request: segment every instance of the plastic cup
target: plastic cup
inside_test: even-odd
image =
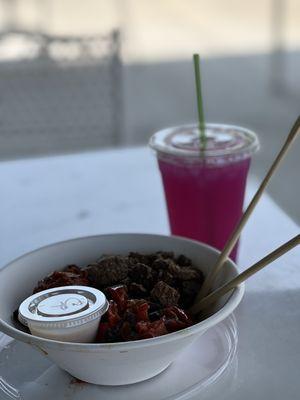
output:
[[[242,213],[246,181],[252,155],[259,149],[259,143],[256,134],[244,128],[235,126],[216,124],[206,124],[206,142],[204,150],[200,150],[199,130],[196,125],[189,125],[167,128],[156,133],[150,139],[150,147],[156,151],[158,163],[162,178],[167,206],[171,234],[191,238],[208,244],[218,249],[222,250],[228,239],[241,217]],[[238,243],[230,255],[234,261],[237,257]]]

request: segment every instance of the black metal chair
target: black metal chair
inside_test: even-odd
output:
[[[122,71],[120,57],[120,36],[118,30],[104,36],[79,37],[71,36],[52,36],[36,32],[15,30],[8,32],[0,32],[0,158],[6,158],[78,151],[118,145],[121,141],[122,109]],[[11,49],[15,49],[16,54],[12,54]]]

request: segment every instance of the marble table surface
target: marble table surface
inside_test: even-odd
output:
[[[155,159],[146,147],[122,150],[111,150],[71,155],[4,162],[0,164],[1,199],[0,204],[0,267],[25,252],[50,243],[74,237],[103,233],[126,232],[169,233],[161,183]],[[299,377],[300,361],[300,250],[296,248],[249,280],[246,285],[246,294],[236,314],[239,331],[238,353],[233,372],[225,374],[202,394],[200,398],[215,399],[247,400],[258,399],[296,399],[300,397],[300,381]],[[300,228],[265,194],[243,232],[238,265],[243,269],[298,233]],[[247,187],[246,202],[251,198],[258,184],[254,178],[250,176]]]

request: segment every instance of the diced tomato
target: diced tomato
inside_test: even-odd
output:
[[[141,321],[136,324],[136,329],[139,334],[143,334],[147,332],[149,328],[149,324],[151,323],[147,322]]]
[[[116,303],[112,300],[110,300],[109,303],[109,307],[107,313],[107,315],[109,327],[114,327],[121,319],[121,318],[118,313],[118,307]]]
[[[168,307],[163,310],[163,315],[168,319],[172,319],[176,320],[178,319],[177,315],[173,309],[172,311],[172,307]]]
[[[120,332],[122,339],[126,341],[126,340],[130,340],[132,337],[132,330],[129,322],[125,321],[122,326]]]
[[[160,320],[152,322],[147,322],[141,321],[136,324],[136,329],[139,334],[141,339],[146,338],[150,338],[162,335],[168,333],[167,329],[166,329],[164,321],[161,319]]]
[[[124,311],[125,311],[128,298],[127,289],[124,285],[120,285],[120,286],[111,287],[107,289],[107,291],[112,300],[118,305],[118,308],[120,313]]]
[[[164,322],[161,318],[161,320],[155,321],[151,323],[151,332],[152,330],[154,334],[155,332],[155,336],[163,335],[167,333],[166,327]]]
[[[186,323],[189,325],[193,324],[191,320],[183,310],[175,306],[171,306],[164,309],[164,315],[168,318],[174,318]]]
[[[149,305],[145,300],[141,300],[140,299],[136,300],[128,300],[127,303],[127,311],[128,309],[131,313],[135,314],[138,321],[147,321],[149,320],[148,313]]]
[[[105,334],[106,332],[109,328],[109,324],[107,323],[100,322],[98,329],[96,341],[99,342],[103,341],[105,338]]]
[[[138,321],[147,321],[149,320],[148,313],[149,306],[147,302],[144,302],[138,305],[137,304],[136,316]]]
[[[165,326],[168,332],[169,333],[177,331],[185,328],[189,326],[188,324],[178,320],[172,319],[168,319],[166,320],[165,321]]]

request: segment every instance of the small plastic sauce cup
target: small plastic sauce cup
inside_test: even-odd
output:
[[[104,294],[100,290],[85,286],[65,286],[42,291],[31,296],[24,300],[20,305],[18,317],[21,323],[27,326],[33,335],[54,340],[68,342],[86,343],[93,342],[96,336],[100,320],[102,316],[108,309],[108,302]]]

